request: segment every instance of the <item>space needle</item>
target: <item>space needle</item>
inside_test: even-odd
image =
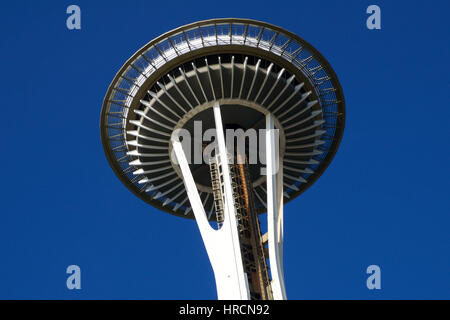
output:
[[[121,67],[108,88],[101,111],[101,139],[108,162],[122,183],[138,197],[158,209],[177,216],[196,220],[213,270],[219,299],[248,300],[282,300],[287,298],[284,278],[283,257],[283,204],[296,198],[318,179],[333,159],[342,138],[345,121],[345,100],[337,76],[325,58],[307,42],[291,32],[267,23],[246,19],[227,18],[202,21],[180,27],[155,38],[140,49]],[[236,141],[229,142],[228,131],[244,133],[241,140],[245,149],[234,148]],[[262,231],[260,217],[266,217],[267,232]],[[251,132],[262,133],[251,137]]]

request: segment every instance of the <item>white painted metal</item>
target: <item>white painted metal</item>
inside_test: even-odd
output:
[[[228,162],[228,155],[226,147],[221,114],[219,103],[216,103],[213,108],[216,128],[217,147],[219,155],[224,183],[224,220],[222,228],[226,225],[228,225],[231,232],[232,245],[234,252],[234,261],[236,272],[238,276],[238,284],[242,299],[250,299],[247,276],[244,272],[240,246],[236,216],[236,212],[232,187],[231,178]]]
[[[244,271],[242,260],[231,179],[228,163],[228,156],[226,148],[220,107],[217,102],[213,107],[216,129],[217,149],[223,174],[224,190],[224,221],[222,227],[217,231],[210,226],[204,207],[197,189],[179,138],[175,132],[172,136],[173,148],[182,173],[186,191],[212,266],[215,276],[218,298],[222,300],[236,299],[241,300],[249,300],[250,296],[247,277]],[[275,153],[277,142],[274,127],[274,117],[269,112],[266,116],[266,162],[267,186],[268,240],[271,279],[271,286],[274,299],[285,300],[286,296],[283,267],[283,164],[279,159],[279,154]]]
[[[283,261],[283,163],[279,159],[279,154],[275,154],[275,143],[277,143],[274,130],[274,119],[272,113],[266,114],[266,157],[267,205],[269,254],[270,268],[272,279],[271,283],[273,296],[274,300],[286,300],[286,294],[284,282]]]
[[[190,203],[211,263],[214,272],[218,296],[219,300],[249,300],[250,296],[246,274],[244,272],[242,261],[232,190],[231,185],[231,179],[229,169],[220,111],[220,107],[217,103],[214,107],[219,157],[221,162],[224,181],[224,193],[225,199],[224,221],[222,227],[218,230],[213,229],[208,222],[204,207],[202,203],[180,141],[175,132],[172,136],[173,149],[182,173],[183,179]]]

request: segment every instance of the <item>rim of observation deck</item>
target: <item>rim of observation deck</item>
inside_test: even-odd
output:
[[[161,65],[153,66],[153,71],[147,76],[143,74],[141,85],[149,81],[154,83],[168,72],[164,66],[169,65],[171,61],[177,59],[167,59],[164,54],[167,51],[160,51],[157,45],[167,40],[171,41],[172,36],[183,34],[188,46],[190,38],[184,33],[202,27],[224,25],[230,25],[230,43],[218,43],[193,49],[186,53],[176,54],[184,57],[184,61],[188,61],[197,55],[203,55],[211,52],[219,54],[228,52],[226,48],[230,48],[229,52],[233,54],[235,47],[242,47],[242,52],[247,51],[255,55],[263,51],[270,52],[272,47],[268,49],[259,46],[259,41],[256,45],[246,44],[241,40],[233,42],[233,34],[232,30],[233,24],[261,28],[261,35],[266,30],[272,31],[289,39],[282,47],[291,42],[296,43],[308,52],[323,65],[326,72],[330,77],[329,81],[335,89],[336,104],[340,116],[336,116],[336,121],[333,134],[333,140],[324,157],[306,183],[302,183],[298,191],[291,192],[289,198],[285,198],[286,203],[297,197],[307,189],[322,175],[333,159],[342,138],[345,124],[345,102],[343,92],[337,77],[331,66],[321,53],[306,41],[297,35],[280,27],[264,22],[250,19],[228,18],[220,18],[200,21],[182,26],[167,32],[155,38],[142,47],[131,56],[119,70],[109,86],[103,102],[100,125],[102,145],[106,156],[110,165],[123,184],[137,196],[149,204],[163,211],[184,217],[193,218],[192,215],[186,216],[182,210],[174,211],[172,207],[163,206],[160,201],[154,200],[149,196],[145,197],[127,175],[118,163],[108,135],[108,129],[107,114],[111,106],[111,100],[117,92],[118,85],[133,64],[153,47],[158,51],[159,55],[165,61]],[[290,64],[289,70],[295,75],[300,70],[313,86],[314,90],[316,89],[314,76],[310,76],[308,68],[302,69],[300,65],[295,63],[296,58],[289,55],[283,56],[283,51],[278,56],[274,54],[269,57],[282,65]],[[134,96],[129,99],[128,107],[135,103],[134,98],[139,90],[139,84],[135,83]],[[125,115],[124,128],[127,125]],[[216,39],[220,36],[216,32]],[[318,101],[322,107],[322,100]],[[172,43],[172,49],[176,50]],[[316,95],[320,98],[320,93]],[[136,77],[135,81],[140,80]]]

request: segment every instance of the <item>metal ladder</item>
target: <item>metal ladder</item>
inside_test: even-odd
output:
[[[217,225],[219,229],[223,225],[224,217],[224,201],[223,190],[222,175],[220,171],[220,166],[217,155],[209,159],[210,170],[212,189],[213,191],[214,203],[216,214]]]

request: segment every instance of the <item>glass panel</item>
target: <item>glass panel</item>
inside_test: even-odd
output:
[[[133,63],[133,65],[143,70],[143,71],[147,71],[149,64],[143,57],[138,57]]]
[[[131,81],[130,79],[130,81],[123,79],[122,79],[118,81],[117,87],[125,90],[130,90],[130,88],[134,85]]]
[[[191,49],[195,49],[203,47],[200,34],[199,29],[200,28],[196,27],[195,28],[188,30],[185,32],[187,37],[188,37],[190,45],[191,45]]]
[[[166,39],[156,45],[160,50],[161,52],[165,53],[165,51],[167,51],[171,49],[172,49],[172,47],[168,39]]]
[[[232,27],[232,42],[238,44],[242,44],[244,40],[244,36],[246,25],[242,24],[233,24]]]
[[[180,33],[176,34],[170,37],[172,41],[176,46],[178,45],[186,42],[185,38],[183,34],[184,33]]]
[[[218,24],[217,26],[216,24],[217,34],[219,44],[228,44],[231,42],[230,31],[230,24]]]
[[[261,41],[263,41],[267,42],[271,41],[273,37],[275,34],[276,33],[272,30],[265,28],[267,29],[264,29],[261,39]]]
[[[256,39],[258,36],[262,28],[251,25],[249,25],[246,41],[246,44],[251,45],[256,45],[257,40]]]
[[[283,34],[278,34],[278,35],[275,40],[273,45],[272,50],[279,52],[281,52],[286,46],[281,49],[282,46],[286,44],[289,40],[290,39]]]
[[[157,46],[167,60],[169,60],[177,56],[177,55],[172,45],[168,39],[166,39],[161,42],[157,44]]]
[[[129,78],[136,79],[141,75],[139,72],[131,67],[130,66],[126,72],[125,71],[125,76]]]
[[[155,49],[157,48],[152,47],[151,48],[147,50],[144,54],[145,54],[145,56],[151,60],[156,60],[159,56],[159,54],[157,50]]]
[[[209,26],[204,26],[200,28],[201,32],[202,35],[204,40],[205,46],[216,45],[216,41],[215,34],[214,25],[207,25]]]
[[[256,26],[250,25],[248,29],[248,37],[255,38],[259,35],[261,28]]]
[[[189,51],[189,47],[183,34],[184,33],[180,33],[170,37],[174,45],[179,53],[185,53]]]
[[[233,24],[232,27],[232,32],[233,36],[242,36],[244,34],[246,25],[242,24]]]

